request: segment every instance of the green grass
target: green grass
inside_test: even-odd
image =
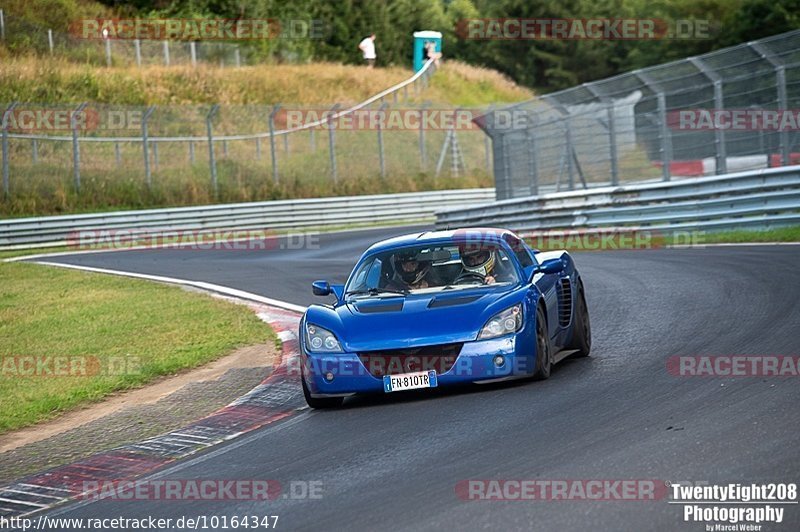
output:
[[[800,242],[800,226],[791,226],[789,227],[758,231],[748,230],[740,230],[710,233],[706,233],[702,239],[702,243],[740,243],[763,242]]]
[[[141,386],[163,375],[168,375],[212,361],[241,346],[275,341],[274,333],[255,316],[249,309],[178,288],[150,282],[20,263],[0,263],[0,355],[3,359],[0,375],[0,433],[31,425],[106,396],[117,391]],[[86,361],[91,369],[96,361],[104,369],[108,364],[125,362],[127,369],[110,375],[19,376],[19,357],[44,357],[77,357],[70,360]]]

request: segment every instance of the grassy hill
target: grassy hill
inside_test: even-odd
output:
[[[84,101],[126,105],[176,105],[216,103],[225,104],[270,104],[280,102],[296,104],[312,104],[353,103],[364,99],[410,77],[412,70],[398,67],[369,69],[358,66],[324,63],[297,65],[265,65],[230,68],[174,66],[106,68],[32,56],[21,58],[8,58],[5,62],[6,68],[0,70],[0,101],[14,101],[44,103],[71,103]],[[497,72],[456,62],[445,62],[422,97],[433,102],[461,106],[475,106],[524,100],[532,97],[531,91],[517,85]]]

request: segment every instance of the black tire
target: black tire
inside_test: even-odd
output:
[[[537,306],[536,317],[536,344],[537,342],[535,369],[533,376],[533,380],[545,380],[550,377],[553,361],[553,352],[548,333],[544,314],[541,308]]]
[[[309,407],[316,409],[325,409],[336,408],[342,406],[344,399],[343,397],[316,398],[311,396],[306,384],[304,376],[301,376],[301,380],[304,397]]]
[[[591,349],[591,329],[590,320],[584,294],[582,283],[578,283],[578,296],[576,300],[576,304],[573,329],[573,336],[569,348],[578,351],[572,356],[579,357],[585,357],[589,356]]]

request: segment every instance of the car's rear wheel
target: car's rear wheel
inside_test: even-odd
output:
[[[308,406],[315,409],[326,409],[339,407],[343,405],[344,398],[340,397],[319,398],[312,397],[306,383],[304,375],[301,378],[303,393]]]
[[[536,356],[535,371],[532,377],[536,380],[544,380],[550,377],[553,360],[553,354],[549,339],[545,317],[541,307],[537,307],[536,316]]]
[[[573,334],[569,348],[577,350],[574,356],[579,357],[584,357],[589,356],[591,348],[591,329],[589,316],[584,294],[582,283],[579,283],[578,297],[576,299],[576,305],[573,328]]]

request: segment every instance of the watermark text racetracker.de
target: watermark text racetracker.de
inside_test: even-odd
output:
[[[117,230],[81,230],[70,233],[67,237],[67,248],[86,251],[95,250],[129,250],[174,249],[205,251],[211,250],[228,251],[253,251],[307,249],[319,249],[319,233],[288,233],[282,235],[270,229],[189,230],[126,229]]]
[[[707,39],[711,37],[711,22],[706,19],[682,19],[674,20],[652,19],[602,18],[476,18],[457,21],[455,30],[458,37],[465,40],[535,40],[539,41],[558,40],[648,40],[675,39]]]
[[[667,495],[666,484],[663,480],[647,479],[466,479],[458,482],[455,487],[456,497],[466,501],[654,501],[664,499]]]
[[[141,361],[138,356],[130,355],[119,355],[102,357],[90,355],[5,355],[0,357],[0,378],[47,378],[70,377],[116,376],[137,375],[141,374]]]
[[[287,483],[272,479],[204,479],[166,479],[81,481],[75,485],[81,493],[80,498],[86,500],[154,501],[272,501],[280,499],[301,500],[318,500],[323,498],[323,482],[319,480],[292,480]]]
[[[671,356],[667,359],[666,366],[668,373],[673,376],[681,377],[800,377],[800,356],[780,355],[740,355]]]
[[[10,517],[0,516],[0,529],[20,530],[26,532],[30,530],[51,531],[61,532],[65,530],[118,530],[122,531],[135,530],[227,530],[231,529],[254,530],[275,530],[278,525],[279,515],[257,514],[212,515],[196,514],[177,517],[163,518],[150,515],[141,517],[110,516],[77,518],[40,515],[36,518],[26,517]]]
[[[685,109],[670,111],[667,115],[667,124],[672,130],[689,131],[713,131],[720,130],[743,131],[795,131],[800,130],[800,109],[768,109],[758,108],[736,109],[700,109]]]
[[[113,39],[118,40],[199,41],[221,41],[287,39],[320,39],[326,36],[326,23],[320,19],[280,19],[274,18],[252,19],[247,18],[235,19],[165,18],[164,19],[128,18],[104,18],[92,19],[88,18],[72,21],[69,26],[70,34],[77,38],[95,40]]]
[[[63,104],[51,105],[37,105],[21,104],[6,110],[2,116],[2,129],[12,133],[32,134],[39,133],[75,131],[81,133],[108,131],[141,131],[144,115],[144,111],[140,109],[112,108],[100,105],[91,105],[78,108],[73,106]]]

